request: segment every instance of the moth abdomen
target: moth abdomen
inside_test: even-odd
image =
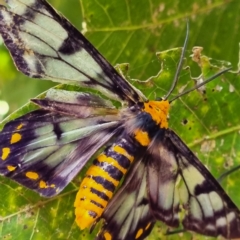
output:
[[[93,223],[101,216],[107,205],[109,201],[112,197],[122,178],[124,176],[131,165],[138,151],[142,148],[139,144],[133,137],[127,135],[118,139],[112,146],[108,148],[102,153],[94,160],[92,166],[88,170],[85,177],[82,182],[74,204],[76,209],[75,210],[76,219],[77,223],[81,229],[88,227]]]

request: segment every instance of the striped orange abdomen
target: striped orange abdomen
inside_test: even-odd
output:
[[[125,137],[121,137],[120,140],[115,142],[112,146],[108,148],[95,159],[92,166],[88,170],[85,177],[82,182],[78,191],[74,205],[76,209],[75,208],[76,221],[79,227],[83,229],[88,227],[101,216],[110,199],[111,199],[115,190],[123,176],[125,175],[130,166],[133,161],[136,154],[136,150],[139,149],[139,143],[134,139],[130,139],[131,137],[127,136]]]

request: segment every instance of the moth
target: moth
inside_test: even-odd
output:
[[[177,227],[181,224],[185,229],[209,236],[222,236],[226,238],[240,238],[240,225],[239,210],[210,173],[180,138],[169,128],[167,119],[170,103],[167,99],[172,90],[161,100],[148,100],[143,94],[120,75],[68,20],[61,16],[45,0],[6,0],[7,6],[0,5],[0,33],[18,69],[28,76],[77,86],[93,90],[88,92],[69,91],[56,88],[50,89],[43,98],[31,99],[40,108],[8,122],[0,134],[0,174],[10,178],[46,197],[51,197],[60,193],[99,149],[105,148],[94,160],[81,184],[74,203],[75,207],[76,222],[81,229],[93,226],[102,218],[105,222],[95,239],[115,240],[144,239],[149,235],[156,221],[161,221],[172,227]],[[124,175],[125,179],[115,195],[115,191]],[[121,102],[121,107],[117,108],[112,101]],[[182,59],[177,68],[181,69]],[[101,92],[104,98],[96,92]]]

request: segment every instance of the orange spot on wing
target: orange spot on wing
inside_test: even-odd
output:
[[[7,168],[9,172],[10,170],[10,172],[15,170],[16,168],[16,166],[8,165]]]
[[[145,228],[146,231],[151,225],[151,222],[149,223],[148,224]]]
[[[19,130],[23,127],[23,124],[22,123],[18,125],[16,129]]]
[[[143,229],[139,229],[137,233],[135,238],[138,239],[143,233]]]
[[[19,142],[22,138],[21,134],[17,133],[14,133],[11,137],[10,143],[13,144]]]
[[[2,154],[1,158],[3,161],[7,159],[11,151],[10,148],[3,148],[2,150]]]
[[[112,240],[112,237],[110,233],[109,232],[105,232],[104,234],[105,240]]]
[[[29,171],[30,172],[26,172],[25,176],[26,174],[26,178],[27,176],[29,179],[36,180],[39,178],[39,174],[35,172]]]
[[[47,188],[47,183],[45,181],[41,180],[39,183],[39,187],[42,188]]]

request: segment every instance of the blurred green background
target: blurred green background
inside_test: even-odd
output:
[[[128,74],[131,78],[144,80],[157,74],[161,67],[155,55],[156,52],[182,46],[186,33],[186,19],[189,19],[190,31],[187,56],[189,56],[193,46],[200,46],[204,48],[203,53],[215,60],[222,60],[232,63],[233,70],[238,71],[240,32],[240,1],[215,0],[177,1],[170,0],[161,1],[127,0],[123,1],[63,0],[50,0],[51,4],[71,21],[79,30],[83,30],[84,34],[103,55],[114,65],[125,62],[131,64]],[[239,126],[239,109],[240,105],[239,78],[234,74],[227,74],[227,78],[222,79],[209,85],[205,95],[192,93],[175,103],[170,114],[170,125],[201,159],[216,178],[226,171],[239,164],[240,149]],[[42,199],[36,194],[4,178],[1,178],[1,194],[3,201],[0,202],[0,236],[5,239],[94,239],[93,235],[89,235],[87,230],[81,233],[74,222],[74,212],[73,205],[78,183],[72,183],[64,192],[54,199]],[[0,120],[9,113],[13,112],[29,100],[54,85],[50,82],[30,79],[17,71],[5,47],[1,43],[0,48]],[[238,171],[223,180],[222,184],[224,188],[240,208],[240,201]],[[154,231],[149,239],[166,239],[192,238],[191,234],[163,236],[166,231],[164,225],[159,224]],[[191,69],[191,77],[197,77],[201,72],[194,64]],[[158,83],[157,87],[167,90],[168,86]],[[208,239],[197,235],[193,235],[197,239]],[[214,92],[218,87],[222,89]]]

